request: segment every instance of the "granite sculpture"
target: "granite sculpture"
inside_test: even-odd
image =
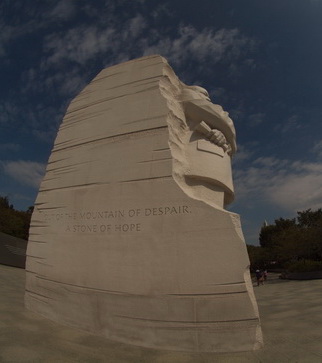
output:
[[[232,352],[258,349],[263,344],[257,306],[249,273],[249,261],[238,215],[227,211],[223,207],[233,200],[234,194],[231,172],[231,158],[236,150],[235,130],[232,121],[219,105],[211,103],[207,91],[201,87],[185,85],[181,82],[163,57],[157,55],[138,59],[107,68],[99,73],[70,104],[59,130],[38,195],[32,219],[27,255],[27,275],[25,301],[29,309],[53,320],[95,333],[125,343],[161,349],[201,352]]]

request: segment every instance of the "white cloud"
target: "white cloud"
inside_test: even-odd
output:
[[[315,209],[322,207],[322,163],[312,162],[311,163],[300,161],[293,162],[288,160],[279,159],[271,157],[261,157],[253,161],[247,169],[245,166],[236,168],[234,174],[237,200],[243,203],[256,204],[261,203],[264,209],[267,203],[281,208],[289,212],[293,212],[310,208]]]
[[[248,50],[255,41],[242,35],[238,29],[221,29],[217,31],[206,28],[200,31],[191,26],[179,25],[173,27],[177,35],[173,37],[163,35],[169,30],[165,29],[157,30],[151,27],[147,33],[147,19],[138,13],[126,19],[121,23],[117,22],[112,13],[100,18],[97,22],[90,25],[83,24],[69,29],[63,32],[54,32],[44,38],[43,55],[40,66],[41,70],[40,75],[46,75],[46,79],[34,79],[36,74],[34,69],[25,73],[25,92],[32,88],[36,91],[42,91],[54,90],[64,96],[73,95],[83,87],[88,80],[88,68],[98,60],[107,59],[101,66],[107,66],[129,60],[130,58],[153,54],[161,54],[169,60],[170,64],[179,65],[185,64],[190,61],[198,61],[199,69],[193,74],[201,74],[210,71],[215,64],[220,61],[233,62],[238,60],[239,56]],[[67,64],[73,64],[73,71],[67,71]],[[188,77],[187,82],[196,82],[196,80]],[[205,61],[209,65],[204,67]]]
[[[246,117],[246,112],[244,110],[242,105],[237,105],[237,108],[231,108],[229,111],[230,117],[235,121],[244,120]]]
[[[171,14],[165,5],[156,6],[153,13],[148,17],[138,12],[139,5],[120,15],[118,4],[114,2],[107,2],[101,7],[89,4],[78,6],[63,0],[59,1],[40,9],[33,7],[27,21],[14,28],[7,24],[4,33],[0,34],[3,38],[5,44],[26,34],[42,35],[42,52],[38,63],[33,63],[32,68],[23,70],[20,91],[25,97],[39,100],[40,109],[30,109],[28,104],[19,104],[19,98],[0,106],[0,123],[14,119],[18,123],[28,122],[28,131],[43,139],[52,139],[52,135],[61,119],[61,110],[51,110],[50,104],[65,103],[77,94],[101,68],[149,54],[158,53],[168,58],[170,62],[179,69],[194,62],[198,63],[192,73],[189,69],[184,76],[181,71],[180,78],[189,83],[198,83],[194,75],[198,74],[201,78],[207,73],[212,71],[217,62],[235,63],[241,55],[246,55],[254,40],[243,35],[238,29],[221,29],[216,31],[209,28],[197,29],[192,26],[175,23],[165,26],[157,26],[165,17],[171,18]],[[85,20],[80,24],[76,15],[82,13]],[[217,93],[225,91],[218,88]]]
[[[1,28],[0,35],[0,57],[2,57],[6,55],[6,47],[14,36],[14,28],[11,26],[6,24],[2,21],[0,21],[0,30]]]
[[[218,97],[225,97],[227,93],[228,92],[224,89],[225,88],[219,87],[212,89],[210,93],[211,100],[212,99],[216,99]]]
[[[14,101],[10,102],[11,101],[2,101],[0,105],[0,124],[3,123],[12,123],[15,118],[19,115],[19,110],[17,106]]]
[[[255,113],[257,114],[252,114],[248,117],[249,125],[253,127],[256,126],[257,126],[262,123],[265,119],[265,114],[263,113]]]
[[[0,145],[0,151],[4,151],[13,152],[19,151],[20,147],[20,145],[15,143],[3,143],[1,144]]]
[[[233,164],[238,164],[246,160],[249,160],[254,153],[254,152],[249,149],[245,148],[243,145],[239,145],[238,143],[237,150],[238,150],[236,154],[234,155],[233,160]]]
[[[256,64],[254,59],[250,58],[248,58],[244,60],[244,64],[252,69],[255,69],[257,66],[257,64]]]
[[[259,166],[259,167],[270,168],[276,168],[280,169],[286,167],[289,162],[290,161],[275,158],[273,157],[259,157],[253,161],[253,164]]]
[[[161,19],[161,21],[165,19],[165,18],[168,20],[172,18],[173,17],[173,13],[172,9],[169,8],[169,2],[168,4],[159,2],[159,3],[150,14],[150,16],[154,18],[156,20]],[[141,0],[142,3],[148,0]]]
[[[3,15],[0,21],[0,57],[4,57],[7,56],[8,50],[7,46],[11,46],[13,41],[29,34],[36,34],[38,30],[39,32],[46,28],[52,23],[56,23],[58,19],[68,20],[73,13],[73,3],[62,0],[53,6],[55,8],[48,7],[48,10],[44,10],[44,8],[25,5],[23,1],[20,2],[16,1],[9,5],[19,14],[19,12],[25,12],[28,16],[29,21],[22,22],[17,25],[13,25],[10,23],[7,17]],[[1,13],[5,14],[5,10],[0,7],[0,15]],[[15,21],[16,24],[19,22]],[[17,18],[19,18],[18,14]]]
[[[49,14],[49,16],[55,18],[59,19],[66,20],[70,19],[73,15],[75,11],[74,3],[70,1],[60,0],[62,1],[59,1]]]
[[[194,60],[203,61],[210,60],[212,65],[223,60],[232,60],[238,58],[244,50],[244,48],[252,46],[253,40],[242,35],[238,29],[221,29],[215,32],[211,29],[206,28],[200,31],[191,26],[180,26],[178,30],[178,35],[176,38],[172,39],[168,37],[159,39],[159,41],[145,49],[144,55],[155,54],[161,54],[168,58],[172,63],[177,64],[183,63],[185,59],[193,58]]]
[[[136,37],[141,34],[141,33],[146,26],[146,23],[142,15],[141,14],[137,14],[134,18],[130,19],[129,24],[129,32],[131,33],[131,37]]]
[[[318,142],[314,145],[314,146],[312,151],[320,158],[322,159],[322,140]]]
[[[59,33],[61,34],[54,33],[47,37],[45,41],[44,50],[49,56],[44,60],[47,65],[55,65],[59,67],[60,63],[67,60],[81,64],[85,64],[87,61],[95,56],[104,49],[110,36],[112,36],[114,29],[112,28],[108,28],[103,31],[99,32],[98,28],[94,26],[82,26],[70,29],[65,34]]]
[[[319,166],[320,172],[311,172],[306,174],[305,168],[300,174],[290,174],[281,179],[277,179],[280,183],[279,185],[269,186],[268,193],[271,201],[282,208],[295,211],[304,210],[310,208],[314,209],[321,208],[322,204],[322,165]]]
[[[300,129],[302,126],[299,120],[299,116],[297,115],[292,115],[284,122],[278,123],[274,128],[275,131],[282,133],[287,133],[290,131]]]
[[[1,162],[4,172],[11,177],[16,180],[23,184],[36,188],[38,188],[43,177],[45,172],[45,164],[37,162],[29,161],[17,160],[19,161],[11,161]]]
[[[139,38],[146,26],[146,21],[140,13],[135,15],[118,25],[113,18],[107,17],[103,25],[83,25],[72,28],[65,32],[57,33],[53,33],[45,38],[44,45],[44,50],[46,57],[42,60],[45,67],[55,66],[58,68],[62,62],[71,61],[83,66],[98,56],[106,54],[115,61],[120,54],[129,53],[135,50],[136,53],[141,53],[145,43],[145,38],[141,39]]]
[[[112,22],[107,22],[107,26],[103,27],[83,25],[69,30],[65,33],[56,33],[52,34],[46,38],[44,49],[47,54],[46,63],[54,65],[64,60],[70,60],[80,64],[84,64],[98,54],[110,50],[113,57],[121,51],[136,52],[136,56],[154,54],[161,54],[171,60],[171,62],[177,64],[190,57],[200,61],[211,59],[212,64],[224,59],[229,59],[238,58],[245,48],[251,46],[253,40],[242,35],[238,29],[221,29],[215,32],[210,29],[204,29],[200,32],[191,26],[180,26],[177,30],[178,36],[173,38],[168,37],[164,37],[162,33],[156,32],[152,27],[145,37],[143,32],[147,25],[145,20],[142,15],[138,14],[123,23],[121,28]]]

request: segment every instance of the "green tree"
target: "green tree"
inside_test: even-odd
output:
[[[15,210],[12,204],[10,204],[8,196],[0,196],[0,232],[1,232],[20,238],[24,239],[28,239],[29,230],[31,215],[30,211],[21,211]]]
[[[303,243],[306,244],[307,255],[306,259],[317,260],[322,260],[322,208],[315,211],[309,209],[302,212],[297,212],[298,216],[297,215],[298,224],[301,230]]]
[[[322,227],[322,209],[318,209],[317,211],[313,211],[310,209],[307,210],[302,212],[297,212],[298,215],[297,218],[299,226],[303,228],[311,228]]]
[[[275,220],[275,225],[273,225],[263,226],[260,232],[259,240],[262,247],[266,247],[271,248],[275,247],[278,243],[278,236],[282,233],[295,227],[296,225],[296,219],[286,219],[280,218]]]
[[[266,226],[262,227],[259,238],[261,247],[265,250],[271,260],[275,260],[284,265],[288,263],[302,260],[321,261],[322,259],[322,210],[313,211],[310,209],[302,212],[297,212],[297,218],[291,219],[285,219],[281,218],[277,219],[273,225]]]
[[[247,245],[247,249],[250,261],[250,268],[253,272],[257,269],[267,269],[270,264],[271,260],[268,250],[259,246],[249,245]]]
[[[2,197],[1,195],[0,198],[0,209],[8,209],[13,207],[11,205],[10,207],[9,200],[8,196]]]

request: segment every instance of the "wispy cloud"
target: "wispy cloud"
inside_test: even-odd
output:
[[[282,123],[276,124],[274,130],[282,133],[286,133],[292,130],[296,130],[301,128],[302,126],[298,115],[291,115],[286,121]]]
[[[318,167],[321,169],[318,173],[317,171],[306,172],[305,169],[299,173],[291,173],[282,178],[279,179],[280,185],[271,186],[268,191],[271,201],[284,209],[296,211],[310,208],[314,209],[321,208],[322,204],[322,170],[321,165]]]
[[[20,145],[15,143],[2,143],[4,144],[0,144],[0,151],[3,151],[16,152],[20,150]]]
[[[126,53],[128,59],[133,53],[138,54],[142,53],[143,48],[147,41],[146,37],[142,34],[147,25],[145,18],[140,14],[136,14],[119,24],[109,15],[103,24],[78,25],[67,30],[68,31],[54,32],[46,37],[44,43],[44,50],[45,56],[42,63],[47,68],[52,67],[59,68],[62,63],[71,62],[83,66],[89,62],[106,54],[106,58],[114,60],[119,57],[123,58]]]
[[[6,24],[2,21],[0,21],[0,30],[1,28],[0,35],[0,57],[4,57],[7,53],[6,48],[10,41],[14,36],[14,28],[11,26],[7,24]]]
[[[255,152],[250,149],[251,148],[246,148],[245,146],[237,144],[239,145],[237,146],[238,152],[234,155],[233,159],[233,163],[234,165],[238,164],[237,165],[246,160],[249,160]]]
[[[143,11],[144,1],[132,1],[128,5],[126,1],[114,2],[102,2],[98,6],[82,2],[78,7],[74,3],[61,0],[49,5],[28,8],[22,1],[16,4],[20,12],[24,9],[28,15],[18,26],[12,26],[3,20],[4,30],[0,35],[0,53],[6,51],[6,45],[15,40],[21,40],[27,34],[37,38],[41,52],[37,61],[32,63],[32,68],[22,70],[21,75],[20,98],[10,98],[9,94],[0,107],[0,122],[14,121],[23,128],[28,124],[26,132],[51,142],[59,122],[62,118],[62,109],[102,68],[145,55],[158,53],[165,56],[176,69],[181,79],[187,83],[198,83],[196,75],[202,79],[211,72],[217,63],[233,64],[241,59],[248,59],[250,51],[255,44],[255,40],[245,35],[238,29],[218,29],[204,28],[198,29],[186,23],[167,22],[167,26],[161,26],[166,16],[168,21],[173,15],[164,4],[155,7],[152,14],[148,15]],[[37,106],[23,103],[27,99],[37,100]],[[120,13],[119,2],[123,6],[128,6],[129,11]],[[64,106],[54,107],[59,104]],[[217,93],[222,91],[218,88]],[[82,22],[78,21],[82,17]]]
[[[322,160],[322,140],[318,142],[314,145],[314,146],[312,151],[319,157],[317,158],[321,158]]]
[[[44,4],[45,10],[39,6],[29,6],[23,1],[19,1],[11,2],[9,7],[5,2],[0,4],[0,13],[6,14],[9,8],[18,15],[15,16],[16,20],[14,25],[10,23],[5,16],[0,17],[0,57],[4,57],[8,55],[9,48],[12,44],[15,41],[22,38],[28,34],[34,34],[38,31],[47,28],[51,24],[57,22],[58,18],[64,18],[65,16],[71,14],[67,7],[71,8],[71,5],[68,5],[67,2],[61,0],[58,4],[54,5],[54,8],[49,7]],[[27,20],[22,21],[18,21],[20,14],[28,15]]]
[[[11,123],[17,118],[19,114],[19,110],[18,107],[15,102],[11,102],[7,100],[5,100],[1,102],[0,107],[0,124]]]
[[[245,168],[238,167],[235,171],[235,178],[236,194],[239,201],[256,204],[261,203],[264,207],[266,203],[277,206],[288,212],[293,212],[310,208],[318,208],[322,206],[322,163],[316,162],[307,162],[299,161],[293,162],[289,160],[270,157],[261,157],[251,162],[249,167]]]
[[[85,25],[70,29],[65,33],[54,33],[50,35],[45,39],[44,50],[48,55],[43,61],[48,65],[59,66],[62,61],[71,61],[82,65],[109,47],[109,42],[114,35],[115,29],[111,27],[108,27],[104,29],[100,29],[95,26],[85,26]]]
[[[61,1],[58,1],[54,8],[50,11],[49,16],[58,19],[67,20],[71,18],[75,13],[75,6],[76,4],[72,2],[68,2],[64,0],[59,0]]]
[[[255,114],[251,114],[248,118],[248,122],[251,127],[257,126],[265,121],[265,114],[263,113],[257,113]]]
[[[174,38],[167,37],[159,39],[156,43],[146,48],[144,52],[145,55],[159,53],[167,57],[174,64],[180,64],[186,59],[193,58],[193,60],[203,61],[210,60],[212,65],[213,65],[222,60],[230,61],[236,58],[238,58],[245,49],[252,46],[253,40],[245,36],[237,29],[226,29],[224,28],[216,31],[206,28],[199,31],[192,26],[181,25],[178,30],[178,36]]]
[[[188,59],[192,61],[208,61],[212,66],[220,61],[235,62],[242,54],[246,54],[254,46],[255,40],[245,36],[237,29],[220,29],[216,31],[209,28],[198,30],[192,26],[180,24],[173,27],[171,34],[177,34],[176,36],[170,35],[167,29],[155,29],[150,25],[149,32],[144,32],[148,26],[148,21],[142,14],[139,13],[123,21],[120,26],[110,15],[103,24],[80,25],[63,32],[56,32],[47,36],[44,43],[44,50],[45,56],[42,63],[47,67],[51,66],[58,67],[64,62],[70,61],[80,65],[84,65],[98,56],[106,54],[115,61],[119,58],[125,58],[138,57],[143,55],[158,54],[164,55],[173,65],[181,64]]]
[[[45,171],[45,164],[31,161],[17,160],[19,161],[9,161],[1,162],[1,165],[5,173],[22,184],[36,188],[38,188],[41,181],[44,175]]]

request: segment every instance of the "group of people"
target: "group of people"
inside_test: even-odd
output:
[[[267,270],[261,270],[257,269],[255,273],[256,274],[257,286],[265,284],[264,283],[264,281],[267,281]]]

